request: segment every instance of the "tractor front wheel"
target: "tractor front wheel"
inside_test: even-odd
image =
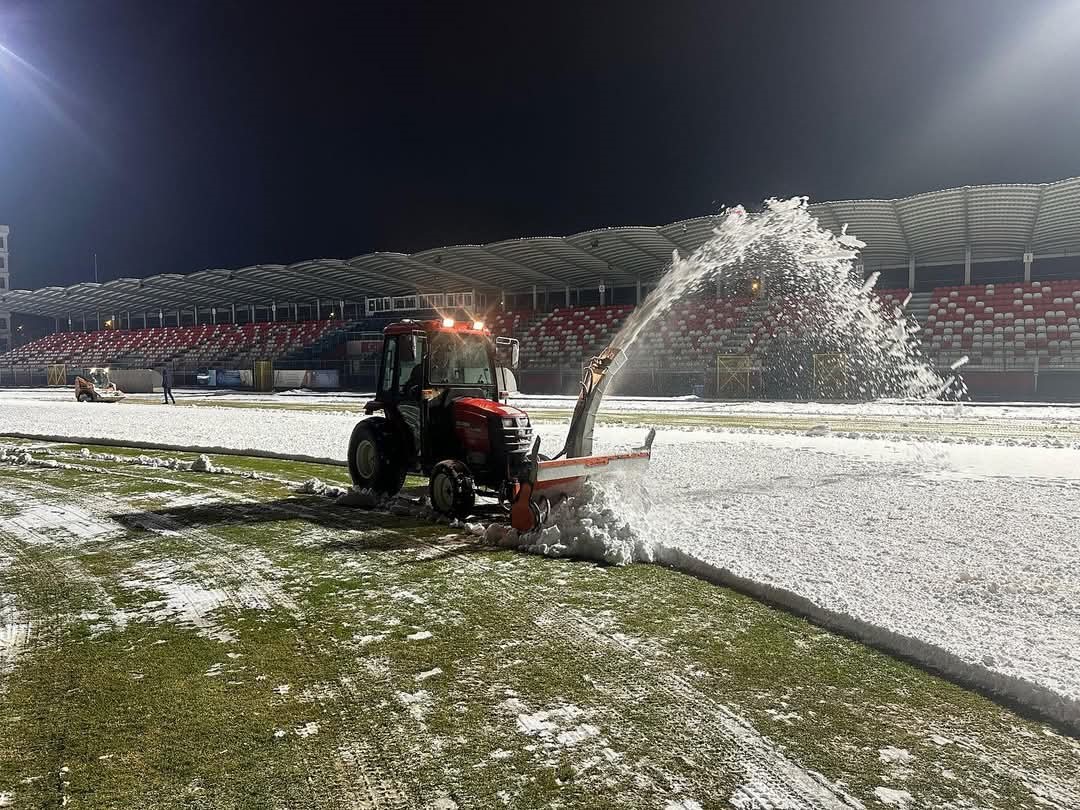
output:
[[[362,489],[368,489],[380,494],[395,495],[402,489],[406,474],[406,468],[393,434],[392,426],[383,417],[373,417],[357,423],[351,435],[349,446],[349,472],[354,485]]]
[[[475,481],[464,463],[454,460],[447,460],[437,464],[432,471],[430,480],[429,491],[431,503],[435,510],[445,515],[461,518],[468,516],[475,508]]]

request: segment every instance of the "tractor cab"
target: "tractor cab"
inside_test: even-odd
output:
[[[499,362],[517,363],[517,340],[502,338],[495,340],[481,322],[443,321],[401,321],[385,328],[376,398],[364,407],[368,415],[381,411],[384,417],[363,421],[354,432],[355,447],[350,449],[350,469],[354,482],[360,486],[390,493],[398,491],[406,473],[417,472],[443,480],[448,467],[457,479],[469,479],[455,506],[439,496],[453,497],[448,492],[433,490],[432,499],[444,512],[461,512],[472,508],[475,490],[502,498],[510,497],[508,486],[524,466],[533,435],[527,414],[504,403],[514,388],[512,371]]]

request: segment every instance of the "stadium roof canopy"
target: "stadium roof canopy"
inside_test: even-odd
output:
[[[141,311],[250,303],[358,300],[365,296],[399,295],[414,292],[456,292],[470,289],[513,291],[593,286],[601,281],[611,287],[654,281],[669,263],[673,249],[689,254],[709,237],[718,217],[706,216],[661,226],[601,228],[570,236],[512,239],[480,246],[462,245],[432,249],[412,254],[374,253],[347,259],[318,259],[287,265],[261,265],[232,270],[208,270],[184,275],[165,274],[34,290],[10,290],[0,297],[0,310],[54,317],[77,313]],[[811,209],[825,227],[837,232],[843,227],[866,243],[862,258],[867,269],[905,268],[913,256],[918,265],[963,263],[969,247],[972,261],[1021,258],[1026,251],[1041,256],[1080,253],[1080,177],[1044,184],[967,186],[892,200],[858,200],[812,204]]]

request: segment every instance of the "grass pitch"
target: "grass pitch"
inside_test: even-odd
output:
[[[199,473],[82,457],[78,447],[26,443],[35,462],[0,465],[0,798],[15,807],[690,807],[754,807],[754,796],[788,794],[811,807],[826,793],[881,807],[883,795],[919,807],[1074,807],[1080,804],[1080,744],[970,692],[737,594],[657,566],[605,567],[494,550],[435,523],[339,507],[325,497],[296,494],[291,484],[313,476],[344,485],[343,469],[231,456],[212,459],[233,472]],[[119,456],[156,455],[108,448]]]

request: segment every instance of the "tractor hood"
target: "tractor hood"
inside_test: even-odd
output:
[[[453,401],[453,408],[456,415],[468,412],[479,415],[518,419],[527,417],[526,413],[520,409],[487,399],[476,397],[462,397]]]

